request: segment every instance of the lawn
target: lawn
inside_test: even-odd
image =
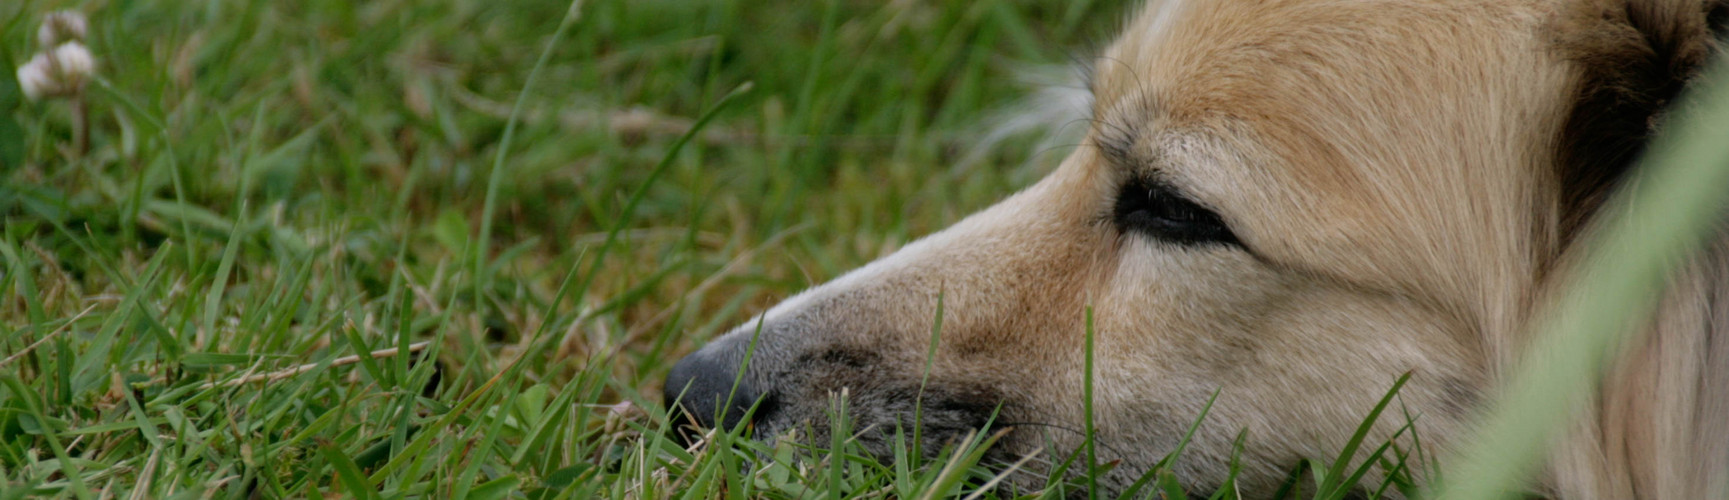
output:
[[[367,497],[520,498],[901,495],[940,486],[968,493],[985,478],[910,459],[901,470],[843,453],[753,470],[743,463],[756,454],[795,452],[741,443],[687,450],[666,438],[658,384],[673,360],[781,298],[894,250],[1038,179],[1068,148],[1031,141],[987,142],[996,116],[1029,93],[1028,68],[1083,59],[1107,39],[1132,2],[861,2],[636,0],[587,2],[573,18],[565,1],[26,1],[0,5],[0,333],[0,497],[183,498]],[[23,100],[11,71],[41,49],[36,24],[56,8],[85,12],[98,76],[73,98]],[[710,112],[713,119],[684,142],[684,133]]]
[[[0,2],[0,474],[0,497],[143,498],[1062,498],[1083,496],[1089,469],[1080,450],[1052,450],[1024,471],[1052,478],[1042,490],[994,487],[1014,467],[977,463],[991,439],[976,435],[928,457],[899,448],[891,461],[865,456],[841,431],[828,443],[749,441],[743,429],[711,432],[689,447],[670,434],[659,386],[673,361],[778,300],[888,253],[1034,182],[1070,151],[1082,122],[1056,119],[1030,127],[1008,118],[1042,87],[1072,81],[1065,67],[1090,58],[1121,24],[1136,0],[841,1],[743,0],[397,0],[353,1],[29,0]],[[1713,134],[1729,126],[1729,87],[1708,100],[1718,114],[1688,114],[1673,141],[1659,144],[1643,205],[1605,221],[1601,259],[1539,338],[1558,359],[1510,374],[1508,405],[1487,414],[1484,438],[1465,451],[1466,474],[1448,477],[1464,498],[1494,498],[1516,489],[1576,395],[1590,391],[1623,326],[1641,317],[1641,285],[1656,291],[1679,253],[1712,229],[1729,146]],[[1419,442],[1354,443],[1292,478],[1296,497],[1417,493],[1415,479],[1438,479]],[[84,13],[95,73],[80,90],[28,100],[13,70],[47,49],[36,33],[45,15],[64,8]],[[1228,482],[1216,491],[1181,491],[1167,469],[1156,467],[1133,497],[1237,498]]]

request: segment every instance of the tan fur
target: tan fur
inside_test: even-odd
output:
[[[1153,0],[1096,63],[1093,129],[1083,146],[1039,184],[888,257],[775,306],[762,321],[761,354],[744,379],[778,405],[759,425],[781,431],[817,413],[822,393],[847,387],[865,421],[905,422],[897,404],[922,373],[939,295],[945,307],[931,380],[952,402],[1001,402],[1001,422],[1017,428],[1000,447],[1006,453],[1074,449],[1080,442],[1084,313],[1092,308],[1097,341],[1096,412],[1102,459],[1124,461],[1104,486],[1119,489],[1171,449],[1215,389],[1220,397],[1177,467],[1185,485],[1200,491],[1223,482],[1237,431],[1247,429],[1241,490],[1268,494],[1298,459],[1331,457],[1400,373],[1414,375],[1400,401],[1415,413],[1424,445],[1443,456],[1470,425],[1508,367],[1522,359],[1526,328],[1545,291],[1565,279],[1564,265],[1600,194],[1570,191],[1573,180],[1613,182],[1558,167],[1578,96],[1602,85],[1633,85],[1612,72],[1643,34],[1675,42],[1678,64],[1698,65],[1709,51],[1703,2],[1582,0]],[[1729,242],[1724,240],[1677,279],[1652,326],[1606,378],[1602,392],[1550,460],[1540,491],[1565,498],[1695,498],[1724,489],[1729,466]],[[1185,247],[1123,232],[1108,221],[1120,184],[1137,175],[1158,175],[1222,216],[1244,247]],[[752,323],[698,353],[733,360],[760,325]],[[1387,440],[1402,423],[1385,417],[1370,439]]]

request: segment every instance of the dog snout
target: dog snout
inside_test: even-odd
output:
[[[741,367],[738,358],[727,343],[717,342],[685,357],[673,366],[664,385],[663,396],[675,428],[686,428],[693,424],[702,429],[733,429],[744,421],[751,408],[763,395],[751,382],[739,376]]]

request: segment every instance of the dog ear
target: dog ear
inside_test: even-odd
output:
[[[1729,17],[1729,0],[1584,0],[1562,14],[1555,38],[1565,57],[1578,66],[1583,73],[1559,142],[1558,178],[1562,189],[1563,215],[1561,234],[1570,240],[1641,154],[1652,135],[1662,126],[1664,109],[1676,99],[1717,51]]]

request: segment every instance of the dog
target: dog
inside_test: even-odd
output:
[[[1530,354],[1521,350],[1546,296],[1564,283],[1581,244],[1676,100],[1715,53],[1729,5],[1718,0],[1150,0],[1091,66],[1091,124],[1081,145],[1042,181],[938,233],[785,301],[676,363],[664,390],[703,426],[738,425],[747,412],[758,437],[805,429],[825,433],[830,398],[844,391],[864,448],[888,456],[896,428],[919,427],[925,451],[978,429],[1010,429],[991,451],[1002,458],[1044,449],[1060,456],[1082,445],[1087,335],[1094,341],[1092,409],[1099,461],[1119,461],[1098,489],[1119,492],[1174,448],[1216,392],[1211,408],[1172,470],[1188,491],[1212,491],[1237,465],[1236,485],[1247,497],[1268,496],[1302,459],[1334,456],[1401,374],[1411,377],[1397,394],[1425,445],[1443,461],[1484,413],[1505,373]],[[1729,237],[1720,237],[1684,267],[1581,412],[1532,480],[1535,495],[1558,498],[1704,498],[1724,491],[1729,470]],[[1368,435],[1371,443],[1393,439],[1405,419],[1381,418]],[[1248,436],[1235,459],[1235,437]]]

